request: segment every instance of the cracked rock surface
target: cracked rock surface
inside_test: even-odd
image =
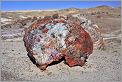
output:
[[[1,80],[4,81],[42,81],[40,82],[50,81],[55,82],[53,81],[71,82],[71,81],[75,82],[75,81],[79,82],[83,81],[83,82],[87,81],[92,82],[121,82],[121,52],[121,23],[121,18],[120,20],[121,15],[118,17],[109,16],[112,14],[103,15],[103,9],[101,12],[101,18],[98,18],[98,14],[94,15],[87,15],[85,12],[83,16],[78,13],[80,15],[75,15],[75,17],[78,16],[78,19],[81,17],[81,22],[78,22],[79,20],[77,21],[77,25],[81,23],[82,28],[89,34],[93,42],[93,53],[88,57],[87,61],[82,67],[78,66],[70,67],[66,64],[68,64],[64,58],[59,59],[59,63],[54,62],[50,65],[47,67],[45,71],[41,71],[41,70],[37,68],[37,66],[32,63],[27,55],[26,47],[24,46],[23,37],[21,34],[24,28],[27,28],[33,24],[33,27],[37,25],[37,22],[39,22],[44,17],[42,16],[43,10],[40,15],[40,12],[35,12],[32,16],[36,16],[35,13],[37,14],[38,13],[38,20],[33,21],[29,19],[28,21],[23,21],[27,19],[26,18],[22,18],[25,19],[20,21],[14,23],[14,24],[10,22],[14,21],[14,20],[7,22],[2,23],[5,25],[0,29],[1,31],[1,37],[2,41],[1,42],[2,44],[0,48],[1,48],[1,76]],[[24,17],[23,12],[19,12],[11,13],[9,14],[13,14],[14,18],[19,18],[18,13],[22,13]],[[105,49],[104,50],[98,49],[103,47],[101,45],[102,41],[101,37],[102,35],[103,40],[105,45]],[[69,37],[73,35],[69,35],[66,39],[70,41],[75,39]],[[7,17],[11,17],[10,15],[5,13],[9,13],[10,12],[6,12],[2,15],[6,15]],[[47,12],[46,11],[46,16],[51,15],[53,14],[51,10],[51,14]],[[56,15],[52,17],[57,20],[58,15]],[[50,25],[54,26],[53,25],[48,23],[45,27],[49,27]],[[99,29],[98,31],[96,25],[94,28],[92,27],[96,24],[97,24]],[[102,34],[100,37],[100,35],[99,30],[101,30],[102,30]],[[110,10],[107,10],[108,13],[111,13]],[[68,15],[63,12],[64,13],[60,15]],[[67,47],[69,48],[67,49],[72,50],[71,47]],[[72,56],[76,56],[74,52]],[[29,13],[31,14],[35,11],[33,11]],[[22,28],[21,29],[21,25],[24,25]],[[67,14],[70,11],[66,11]],[[3,21],[2,17],[0,21]],[[84,60],[84,57],[80,59]],[[96,38],[97,37],[95,40],[94,36],[94,34]],[[68,42],[65,44],[69,45]],[[66,20],[70,22],[70,18],[69,20]],[[30,15],[28,14],[27,18]],[[95,23],[93,25],[92,21],[93,22]],[[38,23],[39,26],[41,24],[39,23]],[[67,54],[67,56],[70,55],[70,54]],[[80,56],[78,55],[77,55],[78,58]],[[69,51],[69,53],[73,52]],[[58,52],[53,51],[56,53]],[[116,12],[112,13],[115,14],[115,13]],[[73,19],[71,19],[73,21],[74,17]],[[36,22],[36,24],[33,23]],[[7,24],[10,23],[10,25]],[[81,13],[83,12],[82,10]],[[92,22],[89,21],[91,20]],[[94,33],[89,33],[92,32]],[[99,48],[94,48],[97,47]]]
[[[42,19],[38,20],[31,26],[25,30],[24,41],[26,49],[28,53],[28,55],[31,61],[38,67],[42,70],[45,70],[49,64],[53,63],[55,61],[59,61],[62,57],[66,61],[66,65],[67,63],[70,67],[77,66],[82,66],[85,64],[86,60],[91,53],[92,55],[93,48],[93,44],[92,40],[90,36],[84,29],[80,24],[81,23],[77,23],[77,21],[74,21],[69,18],[66,19],[64,16],[64,18],[59,16],[56,14],[55,14],[51,17],[46,17]]]

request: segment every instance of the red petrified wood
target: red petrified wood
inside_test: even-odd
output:
[[[25,30],[25,34],[23,39],[24,41],[25,46],[28,53],[28,56],[33,63],[42,70],[45,70],[47,67],[48,66],[54,62],[58,61],[63,58],[64,58],[64,62],[65,60],[67,65],[68,64],[70,67],[77,66],[82,66],[85,64],[86,60],[91,53],[92,55],[93,47],[93,43],[91,38],[89,34],[84,30],[80,24],[74,21],[73,21],[61,16],[59,17],[57,13],[56,15],[44,17],[44,18],[38,20],[28,28]]]

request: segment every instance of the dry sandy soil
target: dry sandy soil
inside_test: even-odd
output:
[[[121,35],[121,30],[120,32],[121,27],[120,18],[103,18],[95,20],[97,18],[93,17],[89,17],[89,19],[92,19],[92,21],[98,22],[97,24],[102,27],[104,31],[102,35],[104,36],[105,46],[105,50],[100,50],[94,49],[93,54],[90,55],[88,59],[86,64],[82,67],[77,66],[72,68],[65,64],[64,61],[63,61],[59,63],[48,67],[46,71],[43,71],[43,72],[36,67],[29,59],[27,55],[27,53],[24,46],[24,41],[23,43],[22,37],[19,37],[10,39],[2,40],[1,53],[1,62],[2,66],[1,71],[1,80],[4,81],[33,81],[37,80],[42,81],[80,81],[101,82],[99,81],[106,82],[112,82],[110,81],[116,82],[121,81],[120,70],[120,65],[121,65],[120,61],[120,57]],[[2,30],[1,28],[2,31],[0,32],[6,32],[6,30]],[[13,29],[16,30],[22,30],[20,29]],[[105,29],[108,28],[108,30]],[[111,32],[106,32],[109,31]]]

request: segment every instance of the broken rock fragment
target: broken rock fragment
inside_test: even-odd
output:
[[[24,41],[25,46],[28,53],[28,56],[33,63],[42,70],[44,70],[50,65],[54,62],[58,62],[60,59],[64,58],[64,62],[65,61],[67,62],[65,63],[71,67],[76,66],[82,66],[85,64],[86,60],[91,53],[92,55],[93,47],[93,43],[91,38],[89,34],[90,33],[87,33],[81,25],[76,22],[73,21],[61,16],[58,16],[58,14],[56,14],[52,16],[48,16],[38,20],[28,28],[25,30],[25,34],[23,39]]]
[[[102,35],[101,34],[101,29],[98,25],[94,23],[90,20],[86,18],[85,17],[80,15],[81,14],[76,14],[74,15],[69,15],[67,16],[69,21],[70,20],[71,20],[77,23],[78,24],[79,24],[83,27],[86,32],[88,32],[92,40],[94,45],[94,49],[98,49],[103,50],[105,49],[105,46]]]

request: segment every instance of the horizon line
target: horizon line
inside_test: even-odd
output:
[[[118,7],[112,7],[112,6],[108,6],[108,5],[100,5],[95,7],[87,7],[87,8],[77,8],[77,7],[69,7],[69,8],[57,8],[57,9],[23,9],[23,10],[1,10],[1,12],[20,12],[20,11],[25,11],[26,12],[26,11],[30,11],[31,12],[31,11],[56,11],[56,10],[62,10],[62,9],[70,9],[70,8],[74,8],[74,9],[89,9],[89,8],[95,8],[100,6],[107,6],[112,8],[117,8],[122,6],[118,6]],[[30,10],[31,10],[31,11]]]

